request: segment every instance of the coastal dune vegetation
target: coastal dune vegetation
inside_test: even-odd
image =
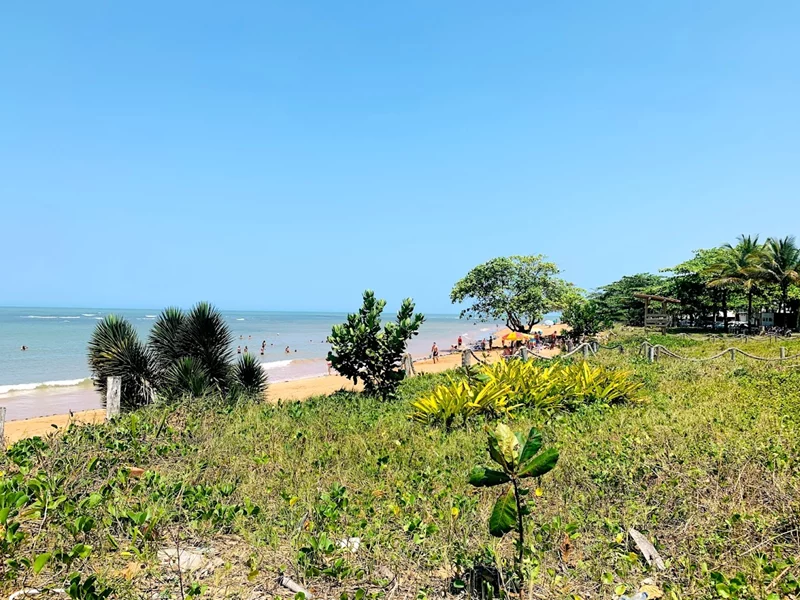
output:
[[[651,364],[636,353],[643,336],[621,332],[625,353],[600,352],[587,368],[623,373],[638,386],[635,402],[597,398],[565,407],[518,406],[511,414],[477,414],[455,428],[411,419],[412,405],[452,379],[470,381],[476,374],[462,371],[403,379],[390,402],[371,394],[341,393],[288,403],[194,401],[148,405],[106,424],[70,427],[63,435],[19,441],[4,454],[0,482],[0,519],[5,532],[1,546],[3,590],[68,586],[72,597],[93,598],[110,589],[117,598],[181,597],[248,598],[295,597],[276,580],[282,574],[317,597],[376,598],[478,594],[488,597],[596,598],[636,591],[646,577],[669,598],[792,598],[798,587],[798,503],[800,436],[800,370],[744,360],[697,363],[666,359]],[[518,580],[510,573],[517,556],[516,536],[493,537],[489,525],[498,490],[469,485],[470,472],[487,461],[485,427],[505,422],[516,431],[540,430],[543,445],[559,452],[553,471],[531,481]],[[684,354],[711,355],[720,341],[666,335],[654,340]],[[627,533],[632,526],[653,542],[666,563],[664,572],[648,565]],[[168,558],[183,553],[202,566],[182,571]],[[761,355],[777,350],[776,342],[748,342]],[[800,352],[800,341],[782,342],[791,354]],[[580,360],[556,368],[584,368]]]

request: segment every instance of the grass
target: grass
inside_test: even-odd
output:
[[[402,383],[399,400],[388,404],[363,395],[342,393],[288,404],[249,404],[230,408],[206,403],[172,409],[153,407],[123,417],[113,424],[80,426],[47,441],[17,443],[1,461],[0,509],[16,489],[30,496],[17,518],[23,538],[0,547],[8,561],[0,587],[8,593],[23,586],[62,586],[71,572],[97,576],[97,587],[109,586],[118,598],[181,598],[196,595],[218,598],[293,597],[274,581],[281,572],[325,598],[354,597],[360,588],[367,597],[423,598],[455,593],[478,580],[493,580],[509,566],[513,553],[511,535],[499,541],[489,535],[487,523],[496,493],[469,487],[468,474],[475,464],[489,464],[481,421],[450,431],[410,421],[410,402],[443,381],[443,376],[424,375]],[[631,353],[603,352],[591,361],[632,370],[645,387],[644,401],[610,406],[595,404],[551,416],[524,409],[510,425],[518,432],[535,425],[562,454],[556,468],[538,482],[526,528],[526,598],[599,598],[634,590],[648,576],[670,598],[791,598],[800,574],[800,369],[745,360],[692,363],[664,358],[653,365]],[[776,355],[781,344],[792,354],[800,350],[800,343],[651,337],[685,355],[706,356],[734,344],[758,355]],[[190,575],[158,562],[157,550],[173,546],[213,548],[215,563]],[[653,541],[668,565],[663,573],[650,569],[625,533],[633,526]],[[38,573],[24,563],[44,554],[52,555]],[[339,545],[350,538],[359,538],[357,551]],[[629,336],[623,339],[631,350],[642,340]],[[141,467],[147,471],[138,478],[127,467]]]

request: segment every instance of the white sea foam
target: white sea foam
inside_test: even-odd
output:
[[[268,370],[288,366],[294,361],[291,360],[279,360],[281,361],[262,362],[261,366],[264,370]]]
[[[156,318],[157,315],[151,315],[147,314],[149,315],[145,315],[145,318]]]
[[[55,387],[67,387],[78,386],[90,380],[87,377],[82,379],[62,380],[49,381],[33,383],[28,383],[4,385],[0,385],[0,396],[11,392],[24,391],[28,391],[40,388]]]
[[[96,315],[96,313],[82,313],[81,317],[82,316],[87,317],[92,317]]]
[[[243,318],[237,318],[236,321],[245,321],[245,319]]]

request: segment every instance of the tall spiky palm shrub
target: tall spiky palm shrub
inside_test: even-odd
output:
[[[153,400],[158,382],[157,372],[151,350],[141,342],[133,326],[126,319],[110,314],[97,324],[89,343],[88,350],[89,365],[96,386],[105,402],[107,390],[107,378],[113,376],[121,377],[122,384],[121,393],[121,409],[130,410],[146,405]]]
[[[791,285],[800,282],[800,249],[797,245],[794,236],[787,236],[782,239],[769,238],[766,243],[766,259],[764,265],[764,269],[769,280],[778,285],[781,293],[779,309],[779,313],[783,313],[786,308],[788,300],[788,290]]]
[[[238,397],[243,394],[253,397],[260,396],[266,390],[267,378],[255,356],[244,355],[234,364],[232,349],[233,337],[221,314],[208,303],[200,302],[186,313],[176,308],[166,308],[155,321],[146,345],[140,342],[133,327],[124,319],[111,316],[97,326],[89,346],[89,363],[97,386],[105,396],[106,377],[113,375],[121,376],[123,381],[123,409],[127,410],[149,403],[156,394],[166,400],[175,400],[187,397],[195,398],[212,395]]]
[[[753,295],[759,283],[765,276],[763,265],[765,255],[763,247],[758,241],[758,236],[753,237],[740,234],[736,247],[729,244],[724,244],[719,260],[711,266],[712,279],[708,283],[709,287],[723,287],[723,298],[728,288],[739,288],[745,291],[748,299],[747,310],[747,321],[749,326],[751,320]],[[723,306],[725,318],[724,324],[727,332],[727,306]]]
[[[236,364],[233,368],[232,385],[232,389],[239,395],[243,395],[247,397],[256,397],[262,394],[264,389],[266,389],[268,380],[265,370],[261,366],[260,362],[253,354],[242,354],[239,358]]]

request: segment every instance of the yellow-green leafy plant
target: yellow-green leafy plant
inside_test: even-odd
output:
[[[422,397],[411,404],[413,411],[411,418],[419,422],[443,424],[447,428],[452,427],[456,420],[460,419],[464,422],[471,417],[480,414],[486,414],[494,416],[503,415],[509,415],[517,406],[509,403],[510,391],[508,386],[493,382],[488,382],[477,386],[471,385],[467,379],[449,379],[447,384],[438,386],[428,395]]]
[[[607,369],[601,366],[590,366],[586,361],[564,366],[561,375],[562,393],[574,403],[597,401],[611,403],[627,399],[634,399],[642,388],[642,384],[632,380],[630,371],[616,371]]]
[[[510,389],[513,402],[539,408],[557,407],[561,403],[559,374],[561,367],[557,364],[547,367],[531,362],[513,360],[509,361],[501,361],[485,366],[477,379],[485,383],[491,382],[497,385],[505,385]]]
[[[497,498],[489,520],[489,533],[496,537],[501,537],[511,531],[516,530],[518,535],[515,561],[518,568],[522,561],[524,546],[524,535],[523,516],[530,513],[525,497],[530,490],[522,487],[522,479],[539,477],[552,470],[559,458],[559,453],[554,447],[538,453],[542,446],[541,434],[533,427],[524,440],[521,434],[513,432],[507,425],[500,423],[493,430],[487,428],[488,451],[491,458],[502,470],[496,470],[481,466],[475,467],[470,474],[469,484],[478,487],[493,487],[510,483],[511,485]]]

